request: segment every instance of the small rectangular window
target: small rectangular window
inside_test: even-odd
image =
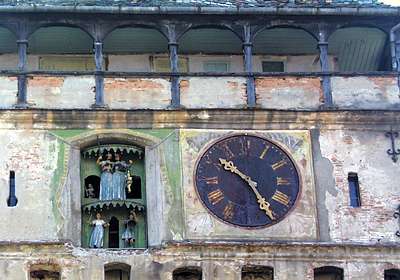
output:
[[[262,71],[265,72],[284,72],[284,62],[282,61],[262,61]]]
[[[349,191],[350,201],[350,206],[355,207],[360,207],[361,205],[360,193],[358,177],[357,173],[352,173],[352,172],[348,174]]]
[[[53,70],[62,71],[91,71],[95,70],[95,62],[93,56],[79,56],[55,55],[53,56],[43,56],[39,57],[39,70],[44,70],[55,71]],[[105,65],[104,61],[102,65]]]
[[[8,207],[13,207],[17,205],[18,200],[15,194],[15,173],[14,171],[10,171],[9,180],[9,196],[7,200],[7,203]]]
[[[170,61],[169,57],[158,57],[154,56],[156,57],[150,57],[152,68],[154,72],[171,72],[170,67]],[[188,66],[188,59],[184,57],[179,57],[178,60],[178,68],[179,72],[181,72],[185,73],[189,71]]]
[[[207,72],[228,72],[229,70],[229,63],[227,62],[204,62],[203,67],[204,71]]]

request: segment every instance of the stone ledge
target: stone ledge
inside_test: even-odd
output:
[[[263,129],[310,129],[323,127],[325,129],[343,129],[388,131],[391,127],[395,130],[400,130],[400,111],[376,110],[356,110],[340,111],[336,110],[324,111],[298,111],[264,110],[260,109],[252,110],[222,110],[218,109],[212,110],[152,110],[45,110],[19,110],[0,110],[0,129],[107,129],[126,128],[130,129],[147,128],[190,128],[217,129],[221,128],[228,129],[246,129],[250,130]]]

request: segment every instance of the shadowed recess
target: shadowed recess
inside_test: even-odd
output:
[[[106,38],[104,42],[104,53],[112,54],[135,53],[168,53],[168,42],[166,38],[158,31],[154,29],[144,28],[132,28],[128,27],[124,28],[117,29],[110,33]]]
[[[356,27],[348,27],[350,28],[339,29],[330,36],[329,41],[329,54],[335,56],[337,61],[339,71],[356,71],[363,72],[372,71],[387,70],[391,67],[388,61],[390,56],[389,49],[387,45],[387,35],[382,31],[376,28]]]
[[[202,28],[200,29],[194,29],[190,30],[182,36],[179,42],[179,53],[184,54],[194,54],[198,53],[211,54],[242,54],[242,42],[232,31],[224,29],[206,28]]]
[[[285,55],[298,55],[317,54],[318,52],[316,39],[304,30],[291,28],[275,28],[262,31],[256,35],[253,44],[254,47],[253,54]]]
[[[53,26],[55,27],[49,27],[41,28],[34,32],[29,39],[29,43],[28,52],[36,54],[88,54],[93,53],[93,41],[89,35],[82,30],[78,28],[71,27]]]

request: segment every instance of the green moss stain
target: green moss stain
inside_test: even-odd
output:
[[[71,137],[78,136],[78,135],[88,131],[90,130],[52,130],[51,133],[61,138],[66,139]]]
[[[132,130],[135,131],[140,132],[146,134],[160,139],[164,139],[168,137],[174,130],[170,129],[156,129],[154,130],[145,129],[141,130]]]
[[[181,163],[179,142],[177,133],[180,133],[177,131],[172,135],[170,135],[163,145],[163,155],[165,162],[165,166],[167,174],[169,185],[166,190],[168,193],[167,198],[170,205],[170,211],[168,214],[168,225],[173,234],[175,238],[183,238],[183,225],[181,189],[182,184],[181,180],[182,176],[182,170]]]
[[[57,164],[56,168],[51,179],[51,194],[52,210],[55,220],[57,226],[61,225],[62,221],[61,205],[58,205],[61,199],[62,185],[61,185],[65,169],[65,144],[60,141],[58,141]]]

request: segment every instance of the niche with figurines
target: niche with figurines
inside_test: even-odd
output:
[[[146,217],[145,212],[146,206],[144,149],[135,145],[112,144],[103,145],[99,144],[82,150],[81,157],[81,175],[82,233],[82,246],[95,249],[108,248],[147,248],[146,227]]]

